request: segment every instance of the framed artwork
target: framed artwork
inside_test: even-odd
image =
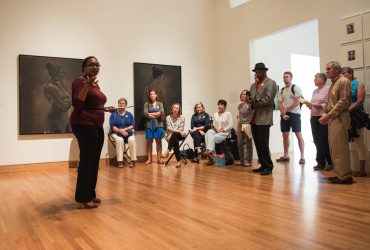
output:
[[[364,34],[364,38],[366,39],[370,39],[370,12],[363,14],[363,22]]]
[[[341,47],[341,62],[342,66],[346,67],[358,68],[363,67],[363,62],[364,64],[363,57],[363,47],[362,43],[358,43],[356,44],[346,45]]]
[[[145,119],[144,114],[144,104],[148,99],[150,90],[154,89],[157,93],[158,97],[158,101],[162,102],[164,106],[165,115],[168,115],[172,104],[177,103],[182,103],[181,74],[181,66],[166,65],[145,63],[134,62],[134,106],[136,129],[137,131],[144,130]]]
[[[370,68],[366,68],[365,71],[365,82],[364,80],[366,92],[368,93],[368,99],[370,99]],[[370,103],[369,104],[370,106]]]
[[[81,75],[81,71],[82,59],[77,59],[50,57],[27,55],[19,55],[18,61],[19,65],[19,118],[20,124],[19,131],[20,135],[35,134],[56,134],[71,133],[69,121],[69,117],[71,110],[71,85],[73,80],[77,77]]]
[[[364,61],[365,65],[366,66],[370,66],[370,41],[366,41],[365,43],[364,41],[364,47],[365,63]]]
[[[341,40],[341,44],[343,44],[361,40],[363,36],[362,35],[362,27],[361,16],[359,15],[357,16],[356,16],[341,20],[340,23],[341,36],[342,36]]]

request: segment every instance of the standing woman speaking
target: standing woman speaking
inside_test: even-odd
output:
[[[104,132],[103,128],[104,118],[104,105],[107,99],[99,87],[97,77],[100,69],[100,65],[96,57],[90,56],[83,60],[82,65],[82,69],[83,75],[74,80],[72,84],[72,101],[73,111],[70,117],[70,122],[73,134],[76,136],[80,151],[80,157],[75,196],[75,200],[81,204],[80,208],[90,209],[91,208],[96,208],[101,201],[96,195],[95,191],[97,180],[99,162],[104,140]]]

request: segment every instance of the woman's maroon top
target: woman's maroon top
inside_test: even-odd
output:
[[[70,117],[70,125],[84,124],[89,125],[94,125],[99,127],[103,127],[104,119],[104,105],[107,100],[106,96],[102,93],[99,86],[92,87],[89,91],[86,97],[85,101],[82,101],[77,98],[79,95],[84,85],[84,80],[81,76],[73,81],[72,86],[72,101],[73,111]]]

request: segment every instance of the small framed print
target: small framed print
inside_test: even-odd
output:
[[[361,40],[363,36],[362,31],[362,25],[361,16],[359,15],[357,16],[351,17],[340,21],[341,33],[342,35],[341,44],[344,44],[353,42]]]
[[[347,51],[347,57],[348,59],[346,60],[351,61],[357,60],[356,59],[356,51],[354,50],[351,50]]]
[[[365,85],[365,89],[369,96],[370,94],[370,68],[366,68],[365,71],[365,82],[364,80]],[[360,78],[357,79],[360,81]],[[357,78],[356,74],[355,77]]]
[[[365,43],[364,41],[364,50],[365,62],[365,66],[370,66],[370,41],[366,41]]]
[[[370,12],[363,14],[363,20],[364,34],[364,38],[366,39],[370,39]]]
[[[363,67],[363,47],[362,43],[358,43],[356,44],[346,45],[341,47],[341,62],[342,66],[347,67],[358,68]]]

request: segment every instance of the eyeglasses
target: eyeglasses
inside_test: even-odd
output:
[[[85,66],[88,67],[95,67],[99,68],[102,66],[99,64],[89,64]]]

